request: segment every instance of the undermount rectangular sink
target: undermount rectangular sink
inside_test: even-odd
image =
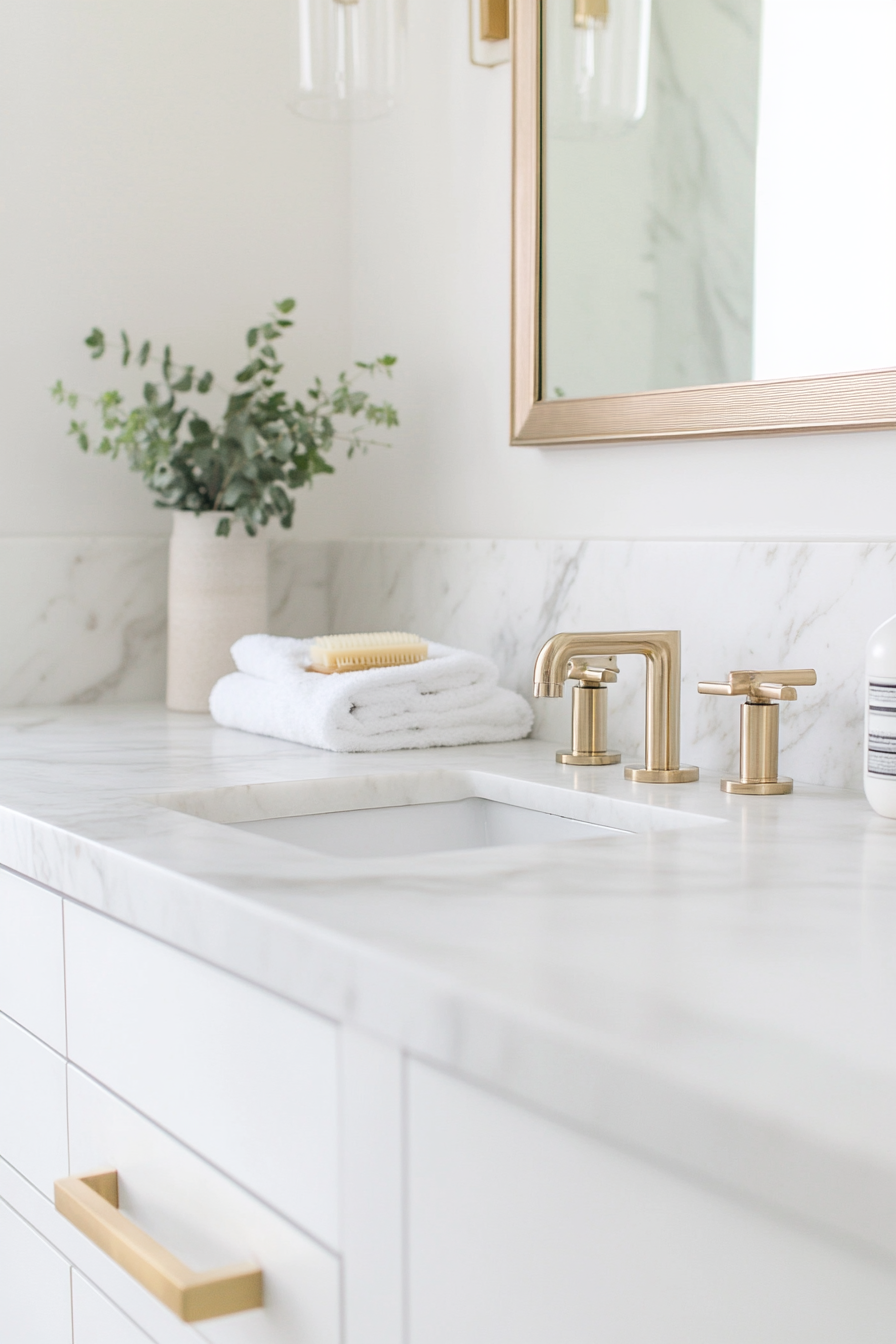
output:
[[[252,783],[213,789],[155,795],[153,801],[159,805],[310,853],[348,860],[378,859],[469,850],[549,845],[713,824],[712,819],[669,807],[661,807],[575,788],[563,787],[476,770],[375,771],[368,774]]]
[[[391,857],[498,846],[534,844],[625,834],[623,830],[478,797],[457,800],[273,818],[232,823],[236,828],[320,853],[346,858]]]

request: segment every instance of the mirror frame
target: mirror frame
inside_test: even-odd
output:
[[[511,322],[511,444],[517,446],[547,446],[881,429],[896,426],[896,369],[716,385],[574,399],[543,400],[542,395],[543,293],[542,260],[543,63],[542,58],[542,17],[545,0],[514,0],[512,29],[513,57],[512,313]]]

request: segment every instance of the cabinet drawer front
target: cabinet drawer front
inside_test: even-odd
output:
[[[73,1344],[152,1344],[150,1337],[130,1320],[107,1298],[76,1270],[72,1272],[72,1284]]]
[[[61,1053],[65,1054],[65,1029],[62,901],[58,896],[7,870],[0,868],[0,1012],[5,1013]]]
[[[780,1344],[809,1341],[813,1344],[887,1344],[896,1338],[896,1276],[878,1261],[808,1233],[433,1070],[413,1064],[409,1080],[409,1344],[539,1344],[605,1340],[617,1344]]]
[[[338,1033],[333,1024],[138,932],[67,902],[65,916],[69,1059],[332,1248],[338,1246]]]
[[[70,1265],[21,1217],[0,1198],[0,1338],[7,1344],[72,1344]]]
[[[53,1183],[67,1162],[65,1060],[9,1018],[0,1015],[0,1156],[49,1198],[53,1198]]]
[[[183,1327],[166,1313],[181,1330],[219,1344],[337,1344],[340,1338],[340,1260],[246,1192],[133,1109],[77,1069],[69,1065],[70,1162],[72,1174],[109,1167],[118,1170],[120,1212],[193,1269],[202,1271],[251,1260],[263,1270],[264,1307]],[[151,1322],[159,1317],[159,1303],[109,1260],[109,1276],[102,1286],[113,1299],[128,1302],[128,1314],[153,1333]]]

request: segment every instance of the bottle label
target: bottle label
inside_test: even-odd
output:
[[[879,679],[868,680],[868,730],[867,769],[869,774],[896,779],[896,679]]]

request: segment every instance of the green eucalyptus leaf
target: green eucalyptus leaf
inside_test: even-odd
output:
[[[333,385],[314,379],[304,401],[291,397],[277,384],[283,368],[273,344],[292,323],[284,314],[292,311],[296,302],[290,298],[274,305],[275,317],[250,329],[246,344],[253,349],[264,336],[262,348],[235,376],[241,390],[228,394],[222,418],[214,424],[177,401],[179,393],[210,391],[214,381],[210,370],[197,379],[194,365],[177,366],[168,345],[164,347],[161,383],[146,382],[142,400],[129,407],[119,391],[104,392],[93,404],[101,426],[101,437],[92,443],[86,422],[70,420],[69,431],[84,452],[93,450],[114,458],[122,453],[155,495],[157,506],[194,512],[229,511],[218,523],[218,535],[227,535],[236,517],[251,536],[276,517],[284,527],[292,526],[295,504],[292,492],[312,484],[315,476],[335,471],[327,456],[338,442],[350,458],[375,445],[354,423],[397,426],[398,416],[389,402],[376,403],[357,384],[359,378],[390,372],[396,358],[386,355],[339,374]],[[75,410],[79,399],[58,381],[50,391],[55,401]],[[95,327],[86,341],[94,359],[106,351],[104,334]],[[121,332],[123,366],[134,356],[127,333]],[[145,340],[135,358],[142,367],[150,361],[151,345]]]
[[[244,383],[249,381],[253,378],[265,367],[263,361],[259,359],[255,359],[236,374],[234,379],[239,383]]]
[[[103,333],[99,328],[94,327],[89,335],[85,340],[85,344],[92,350],[91,359],[99,359],[105,352],[105,338]]]
[[[231,522],[229,517],[224,517],[217,523],[215,536],[225,537],[229,536],[230,532]]]

